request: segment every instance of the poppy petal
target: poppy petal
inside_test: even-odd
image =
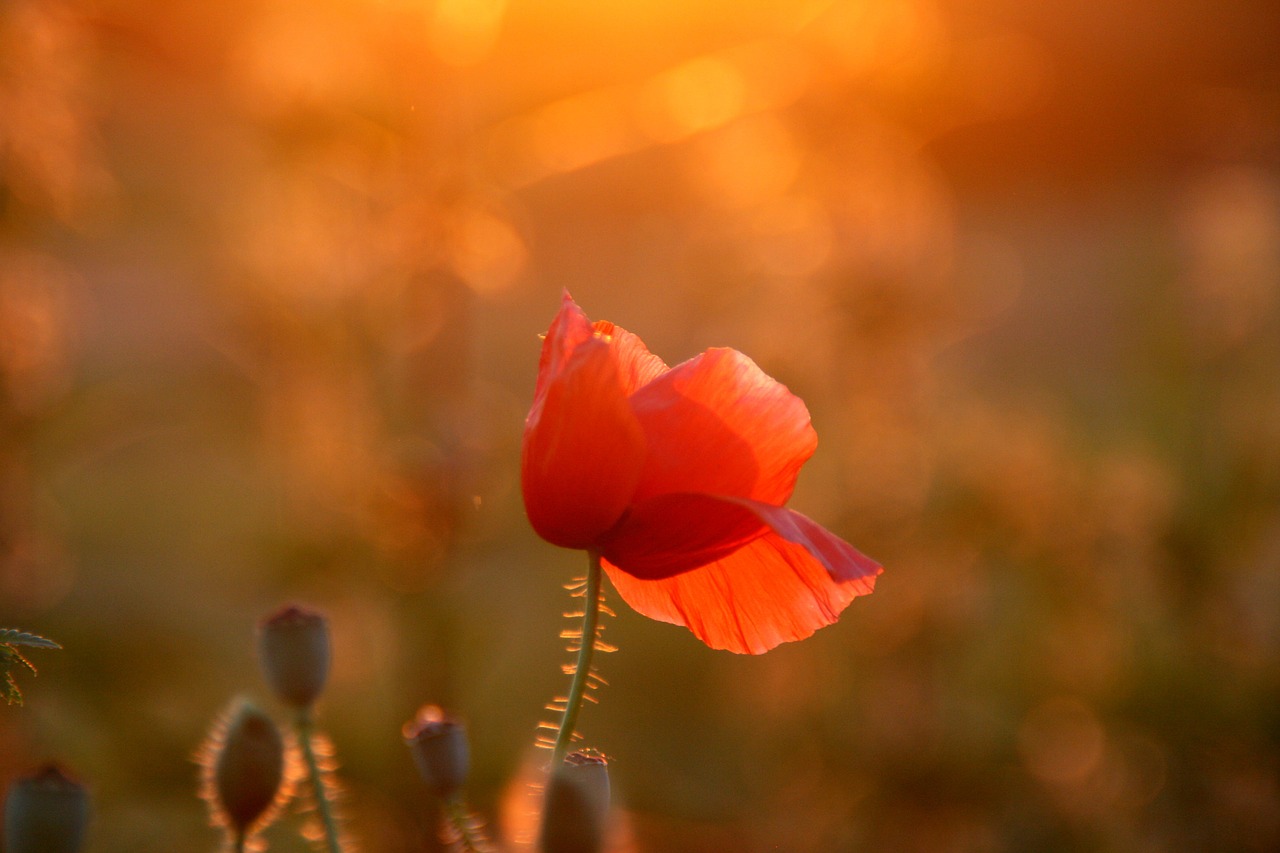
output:
[[[535,389],[533,409],[537,410],[549,384],[564,370],[569,358],[579,345],[592,338],[594,330],[590,321],[566,290],[562,296],[561,307],[554,318],[543,340]],[[535,414],[531,410],[530,419]]]
[[[596,321],[593,326],[597,335],[603,337],[613,345],[618,362],[621,379],[625,393],[630,395],[669,369],[663,360],[650,352],[640,337],[608,321]]]
[[[767,507],[771,530],[728,555],[686,573],[654,580],[640,579],[607,560],[604,566],[620,596],[636,611],[651,618],[685,626],[710,647],[741,653],[761,654],[784,642],[804,639],[820,628],[835,622],[852,599],[871,592],[881,567],[811,520],[791,510]]]
[[[551,543],[570,548],[588,548],[619,519],[628,506],[643,465],[646,440],[629,407],[613,347],[587,327],[588,336],[571,345],[581,328],[571,311],[562,310],[546,339],[538,395],[526,421],[522,452],[522,489],[528,518],[537,533]]]
[[[733,349],[712,349],[660,375],[636,391],[630,400],[648,441],[649,455],[635,498],[639,500],[667,493],[699,493],[740,497],[781,505],[790,497],[799,470],[818,444],[805,404],[780,383],[767,376],[751,359]]]
[[[869,585],[858,595],[869,594],[875,578],[883,572],[883,567],[845,541],[803,514],[787,508],[767,505],[757,502],[740,500],[735,502],[748,508],[777,535],[792,544],[803,548],[823,565],[834,579],[841,582],[868,581]]]
[[[613,530],[606,534],[600,545],[602,557],[635,577],[651,580],[668,577],[692,570],[730,554],[769,530],[753,507],[734,500],[699,494],[667,494],[648,499],[633,506]]]

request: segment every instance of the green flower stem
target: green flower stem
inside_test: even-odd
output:
[[[321,768],[316,754],[313,741],[315,728],[310,708],[299,709],[294,719],[295,728],[302,751],[315,804],[323,828],[327,853],[343,853],[336,821]]]
[[[563,760],[572,740],[577,720],[586,690],[597,639],[600,605],[600,594],[602,570],[600,555],[593,551],[588,553],[589,563],[584,594],[583,617],[580,645],[575,668],[553,752],[553,768],[558,767]]]

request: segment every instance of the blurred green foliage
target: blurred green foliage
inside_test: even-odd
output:
[[[3,675],[4,684],[0,686],[0,693],[9,705],[22,704],[23,696],[12,671],[20,665],[35,675],[37,671],[33,664],[23,655],[19,647],[47,648],[56,649],[61,647],[55,642],[42,637],[15,629],[0,629],[0,671]]]
[[[208,719],[235,692],[267,693],[253,662],[254,622],[287,599],[325,609],[333,625],[334,669],[320,715],[339,752],[349,830],[370,853],[436,849],[435,816],[398,733],[420,704],[434,702],[467,719],[475,750],[469,800],[513,846],[530,834],[523,766],[544,704],[562,690],[561,616],[579,556],[540,543],[522,518],[517,475],[520,432],[543,332],[566,286],[589,314],[632,329],[671,364],[716,344],[741,348],[808,402],[822,443],[792,503],[887,565],[876,591],[810,640],[752,659],[709,652],[683,631],[621,611],[607,623],[602,706],[586,708],[581,730],[612,758],[619,851],[1271,851],[1280,844],[1280,185],[1275,11],[1266,3],[964,4],[946,1],[590,3],[487,0],[232,0],[223,4],[11,0],[0,7],[0,620],[59,637],[69,650],[42,663],[39,690],[0,717],[0,778],[56,757],[93,782],[92,851],[208,848],[192,756]],[[286,819],[266,833],[273,851],[304,850]]]

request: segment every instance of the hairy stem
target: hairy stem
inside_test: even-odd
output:
[[[580,645],[576,664],[554,748],[552,766],[556,767],[562,762],[574,735],[576,723],[587,687],[591,664],[596,645],[600,610],[600,594],[602,571],[600,555],[593,551],[588,553],[589,563],[584,594],[583,617]]]
[[[446,818],[451,826],[458,850],[462,853],[485,853],[490,849],[487,840],[472,819],[461,796],[457,796],[448,800],[444,805]]]
[[[315,805],[323,828],[327,853],[343,853],[333,809],[328,798],[328,791],[314,746],[315,727],[310,708],[298,710],[294,720],[295,729],[302,752]]]

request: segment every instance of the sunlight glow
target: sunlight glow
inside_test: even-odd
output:
[[[1083,702],[1073,697],[1058,697],[1047,700],[1028,714],[1019,731],[1019,746],[1025,762],[1031,773],[1044,782],[1060,784],[1079,782],[1098,767],[1103,757],[1106,742],[1105,733],[1094,711]]]
[[[489,54],[497,37],[506,7],[506,0],[438,0],[431,29],[431,45],[438,58],[448,64],[456,66],[471,66],[483,61]]]
[[[499,216],[482,210],[472,210],[465,212],[456,219],[454,237],[451,243],[451,263],[456,273],[477,293],[492,295],[506,290],[514,284],[525,266],[527,252],[523,241],[511,223]]]
[[[746,101],[745,82],[737,68],[719,57],[701,57],[652,79],[642,94],[646,129],[656,141],[674,141],[697,132],[722,125],[740,113]]]
[[[661,144],[676,143],[725,126],[745,116],[761,115],[784,108],[802,96],[810,82],[810,65],[796,43],[779,40],[762,40],[703,55],[658,73],[637,84],[604,86],[562,98],[534,111],[495,126],[488,147],[492,166],[514,186],[527,185],[554,174],[569,172]],[[752,181],[749,171],[739,172],[737,178]]]

